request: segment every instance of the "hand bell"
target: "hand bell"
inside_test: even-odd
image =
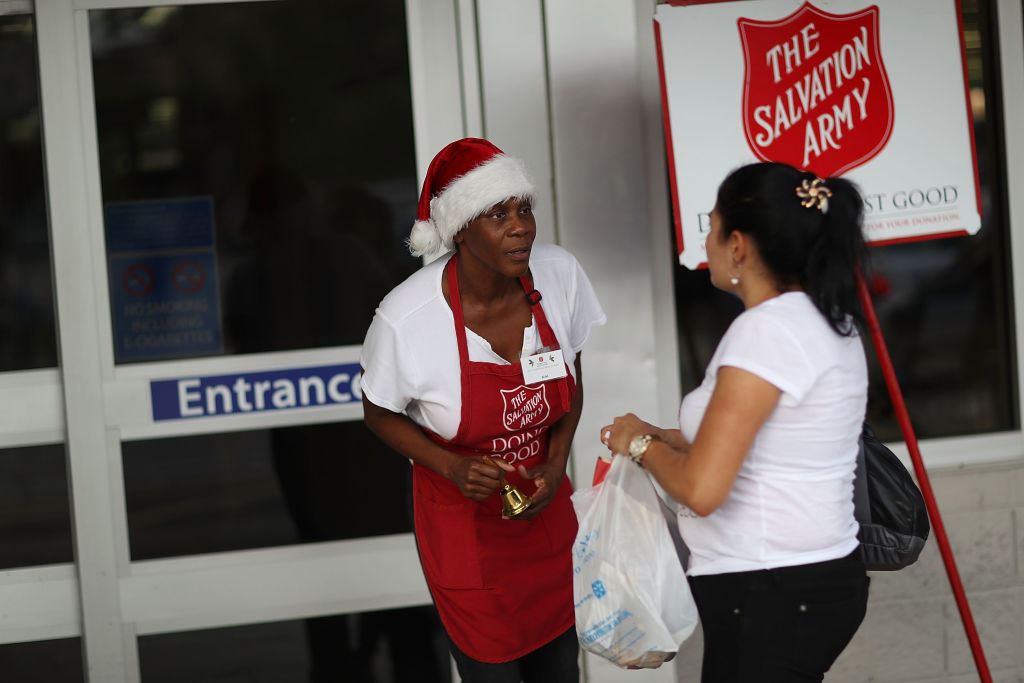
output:
[[[532,499],[527,495],[522,493],[517,487],[504,481],[500,496],[503,502],[503,506],[502,513],[503,517],[513,517],[517,516],[529,508],[532,503]]]

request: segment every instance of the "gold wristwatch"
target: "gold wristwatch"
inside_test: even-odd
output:
[[[657,435],[649,434],[645,434],[633,438],[629,444],[628,455],[638,466],[643,467],[643,459],[646,452],[652,442],[658,439]]]

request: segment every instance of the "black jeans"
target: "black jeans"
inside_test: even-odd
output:
[[[578,657],[579,647],[575,626],[571,628],[550,642],[516,660],[496,664],[480,662],[463,653],[452,642],[451,651],[463,683],[579,683]]]
[[[847,557],[825,562],[766,570],[690,577],[690,584],[700,617],[704,635],[704,654],[701,683],[784,683],[822,680],[825,673],[852,638],[865,615],[869,581],[857,551]]]

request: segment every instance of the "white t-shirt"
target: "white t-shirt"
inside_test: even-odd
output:
[[[719,367],[737,367],[763,378],[782,391],[778,405],[758,433],[724,505],[703,519],[682,505],[679,515],[679,529],[691,552],[689,575],[746,571],[819,562],[846,556],[858,546],[853,500],[853,480],[860,432],[865,413],[868,381],[864,351],[858,336],[844,337],[835,333],[805,293],[790,291],[742,312],[731,324],[712,357],[702,384],[684,397],[680,410],[680,430],[692,443],[716,384]]]
[[[450,440],[456,435],[461,419],[461,377],[453,314],[442,293],[442,273],[449,258],[438,259],[416,272],[390,292],[381,302],[365,338],[361,356],[363,393],[373,403],[394,412],[405,413],[415,422]],[[593,326],[603,324],[606,319],[590,282],[575,257],[558,245],[535,243],[531,252],[530,266],[534,287],[542,295],[541,306],[563,352],[563,357],[573,375],[576,355],[586,342]],[[493,351],[487,341],[467,328],[469,360],[507,365],[508,361]],[[535,319],[533,325],[524,329],[523,352],[528,356],[542,346]]]

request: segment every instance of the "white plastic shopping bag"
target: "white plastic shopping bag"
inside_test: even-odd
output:
[[[654,487],[646,473],[625,456],[614,459],[603,481],[573,494],[572,500],[579,522],[579,529],[573,548],[573,579],[576,625],[581,646],[623,668],[656,668],[674,657],[683,641],[692,633],[698,621],[697,611]]]

